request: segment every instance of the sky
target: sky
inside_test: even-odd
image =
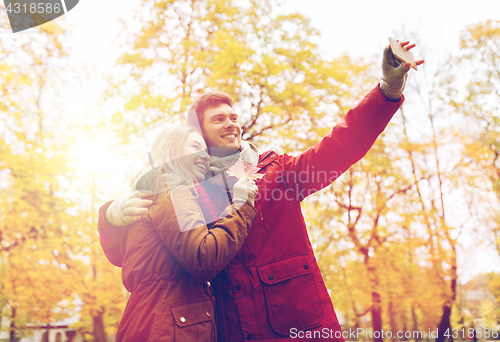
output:
[[[436,65],[445,60],[447,56],[456,53],[461,32],[466,26],[491,19],[496,20],[500,19],[500,0],[477,0],[473,2],[469,0],[423,0],[417,1],[397,0],[287,0],[283,7],[283,12],[298,12],[311,19],[311,24],[320,31],[321,37],[317,44],[326,56],[337,57],[346,52],[354,57],[371,59],[380,56],[390,36],[402,40],[418,41],[419,45],[413,51],[417,59],[425,58],[428,66]],[[78,62],[96,66],[104,71],[111,69],[120,53],[115,43],[120,28],[119,19],[126,21],[132,17],[134,11],[140,4],[140,0],[80,0],[79,4],[64,17],[71,26],[73,34],[69,42],[72,47],[71,57]],[[500,271],[500,260],[497,252],[485,250],[478,254],[472,252],[462,253],[462,264],[467,266],[463,277],[467,277],[476,272]],[[99,96],[98,87],[87,87],[84,101],[92,101],[92,96]],[[94,158],[95,154],[84,141],[84,150],[88,152],[87,158]],[[95,148],[102,147],[103,143],[98,141]],[[408,34],[396,34],[404,31]]]
[[[355,57],[369,57],[380,54],[389,38],[404,29],[409,32],[417,32],[420,40],[430,47],[440,49],[444,53],[456,51],[460,32],[467,25],[487,20],[500,18],[500,0],[477,0],[473,2],[462,0],[423,0],[417,1],[397,0],[286,0],[282,9],[286,12],[298,12],[310,18],[312,25],[321,32],[320,48],[328,55],[334,57],[346,52]],[[75,57],[105,67],[111,66],[119,53],[112,43],[119,31],[118,19],[126,20],[131,17],[134,9],[140,4],[140,0],[80,0],[79,4],[65,16],[68,21],[74,25],[75,38],[74,43]],[[393,37],[397,39],[415,41],[414,37]],[[414,49],[417,58],[423,57]]]
[[[312,22],[320,31],[323,37],[322,42],[323,49],[333,56],[346,52],[355,56],[361,57],[380,52],[387,41],[388,37],[394,36],[395,30],[400,31],[405,28],[410,32],[416,32],[425,43],[435,47],[440,46],[449,51],[455,50],[457,45],[460,31],[467,25],[487,20],[500,18],[500,0],[479,0],[474,2],[461,0],[422,0],[418,1],[396,0],[365,0],[334,1],[307,0],[307,7],[302,0],[288,0],[288,7],[311,18]],[[408,37],[393,37],[405,40],[416,40],[409,35]]]

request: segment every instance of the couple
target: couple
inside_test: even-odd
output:
[[[399,64],[390,49],[386,47],[382,64],[382,79],[319,143],[294,157],[269,151],[259,155],[254,146],[241,140],[241,128],[229,97],[220,92],[209,92],[196,99],[188,113],[187,126],[195,126],[199,123],[203,137],[194,148],[199,154],[187,168],[191,170],[192,181],[172,187],[170,194],[153,195],[151,201],[139,198],[143,194],[135,190],[101,207],[98,227],[102,246],[112,264],[123,267],[123,282],[132,293],[117,335],[117,341],[214,341],[241,342],[250,340],[269,341],[291,340],[305,330],[313,341],[343,341],[340,325],[313,253],[299,203],[309,195],[327,186],[366,154],[404,100],[402,94],[410,64]],[[264,176],[256,182],[259,190],[257,196],[252,181],[244,180],[227,186],[226,168],[238,158],[255,165]],[[204,141],[212,157],[206,182],[201,175],[205,169]],[[172,158],[154,160],[155,168]],[[305,178],[297,177],[305,172],[317,174]],[[400,44],[408,50],[415,46],[404,42]],[[138,259],[129,266],[128,259]]]
[[[122,277],[124,285],[131,294],[117,334],[117,341],[215,341],[214,302],[210,285],[206,280],[211,280],[226,266],[240,248],[256,215],[253,205],[257,186],[248,178],[239,179],[232,188],[232,200],[234,205],[226,208],[220,220],[215,219],[209,230],[204,215],[209,216],[205,189],[200,185],[210,164],[210,160],[204,139],[193,127],[174,127],[164,130],[155,140],[150,154],[152,164],[156,166],[151,172],[145,164],[136,183],[136,188],[153,192],[154,203],[145,218],[121,231],[120,244],[123,259],[122,268]]]

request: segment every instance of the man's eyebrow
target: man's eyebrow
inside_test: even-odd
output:
[[[211,121],[213,119],[216,119],[222,117],[228,116],[227,114],[221,113],[219,114],[215,114],[210,117]],[[229,115],[229,116],[234,114],[232,113],[230,114]]]

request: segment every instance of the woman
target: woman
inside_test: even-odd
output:
[[[202,196],[203,188],[196,184],[204,180],[209,161],[204,140],[197,132],[189,128],[180,127],[167,129],[160,134],[153,145],[151,157],[156,169],[161,170],[156,178],[160,182],[145,182],[156,186],[153,203],[145,220],[135,223],[123,231],[120,241],[120,248],[123,256],[122,279],[125,286],[131,293],[117,333],[117,341],[215,341],[214,301],[209,280],[225,267],[242,245],[256,213],[253,207],[253,201],[257,188],[254,182],[248,179],[239,180],[233,187],[234,206],[228,206],[217,221],[208,230],[197,198]],[[142,174],[146,174],[149,168],[143,168]],[[149,176],[156,174],[150,171]]]

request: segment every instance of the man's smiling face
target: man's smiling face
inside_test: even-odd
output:
[[[223,154],[233,153],[240,149],[241,143],[241,127],[238,122],[238,117],[233,108],[226,104],[221,104],[221,105],[206,109],[203,115],[203,120],[204,138],[208,146],[212,147],[222,148],[226,151],[221,153]]]

